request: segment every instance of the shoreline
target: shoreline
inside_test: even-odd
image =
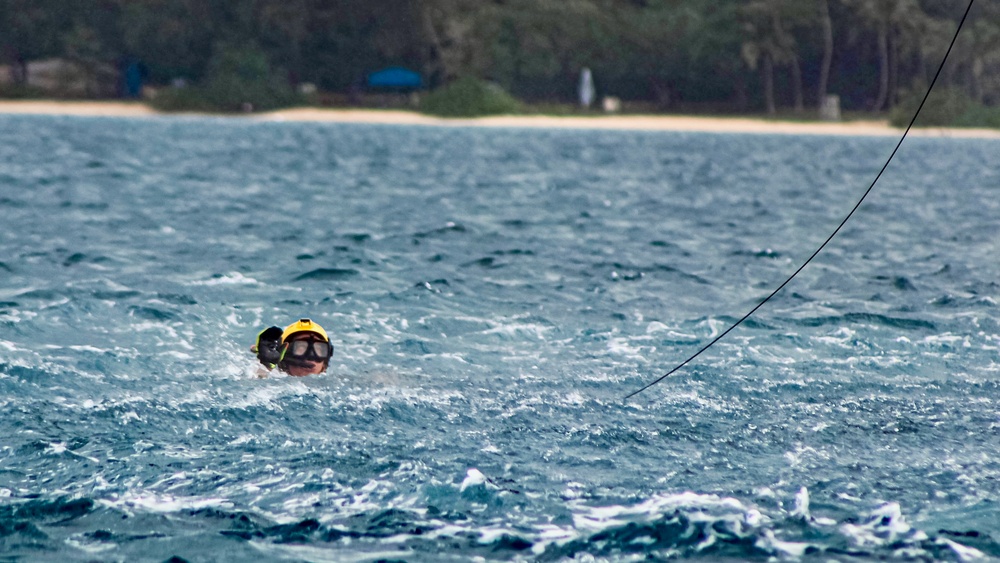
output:
[[[513,115],[458,119],[439,118],[405,110],[345,109],[303,107],[243,115],[239,114],[161,113],[141,102],[103,101],[15,100],[0,100],[0,114],[85,116],[90,117],[139,117],[208,116],[269,122],[310,122],[400,125],[560,129],[585,129],[653,131],[861,136],[901,136],[903,129],[890,126],[887,122],[878,120],[849,121],[845,122],[789,121],[742,117],[707,117],[676,115],[619,115],[569,116]],[[909,136],[963,138],[1000,138],[1000,130],[952,128],[913,128]]]

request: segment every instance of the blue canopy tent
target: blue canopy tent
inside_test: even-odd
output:
[[[422,88],[423,84],[420,73],[401,67],[390,67],[372,73],[368,75],[367,84],[369,88],[403,91],[416,90]]]

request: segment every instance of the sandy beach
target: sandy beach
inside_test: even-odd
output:
[[[431,126],[464,126],[538,128],[559,128],[735,133],[879,136],[900,136],[903,130],[890,126],[884,121],[802,122],[733,117],[708,117],[668,115],[520,116],[497,116],[469,119],[443,119],[409,111],[389,110],[307,108],[294,108],[271,112],[230,116],[234,119],[250,119],[264,121],[298,121],[344,123],[391,124]],[[132,117],[169,116],[179,114],[162,114],[140,102],[93,101],[0,100],[0,114],[25,114]],[[970,138],[1000,138],[1000,130],[980,129],[915,128],[909,135],[918,136]]]

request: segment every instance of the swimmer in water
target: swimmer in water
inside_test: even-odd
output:
[[[276,368],[292,376],[306,376],[325,372],[333,353],[333,347],[325,330],[318,324],[308,319],[301,319],[282,330],[279,326],[272,326],[258,334],[257,341],[251,348],[263,366],[270,370]]]

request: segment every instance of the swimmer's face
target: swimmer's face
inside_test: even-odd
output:
[[[289,375],[299,377],[323,373],[326,369],[325,362],[321,362],[305,360],[301,363],[304,365],[287,365],[284,369]],[[291,336],[288,340],[289,342],[298,341],[311,341],[322,342],[322,340],[309,333],[302,333]]]
[[[297,366],[290,365],[286,367],[286,372],[291,376],[301,377],[315,374],[319,374],[325,371],[323,363],[313,362],[305,362],[305,365]]]

